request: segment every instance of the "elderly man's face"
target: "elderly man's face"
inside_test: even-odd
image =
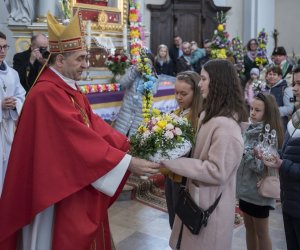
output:
[[[76,81],[80,80],[82,73],[87,67],[87,52],[84,50],[80,51],[73,52],[64,56],[65,55],[60,55],[60,58],[57,60],[59,65],[60,73],[66,77],[67,77]]]

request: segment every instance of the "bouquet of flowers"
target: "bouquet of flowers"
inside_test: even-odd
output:
[[[244,51],[242,42],[238,36],[234,38],[233,38],[231,42],[232,46],[232,52],[234,57],[236,61],[236,67],[238,71],[238,73],[243,73],[244,71]]]
[[[113,74],[113,78],[111,79],[111,83],[116,83],[116,79],[117,75],[124,75],[126,70],[130,65],[130,61],[128,57],[124,54],[120,54],[116,53],[117,54],[112,54],[108,56],[105,62],[105,64],[108,68]]]
[[[229,34],[226,30],[226,20],[227,18],[225,14],[221,11],[221,13],[217,12],[217,16],[216,19],[218,23],[217,29],[214,31],[214,35],[212,40],[211,49],[211,56],[213,59],[217,58],[221,59],[225,59],[227,58],[227,54],[229,50],[230,45]]]
[[[160,110],[153,109],[153,116],[149,120],[142,123],[135,134],[131,136],[130,140],[131,148],[130,150],[132,155],[145,159],[147,159],[155,162],[159,162],[164,159],[176,159],[188,153],[191,149],[194,139],[194,132],[192,127],[186,118],[180,117],[172,113],[170,114],[160,114]]]
[[[268,35],[265,31],[264,29],[260,32],[259,32],[257,40],[258,41],[258,45],[257,56],[256,55],[255,61],[256,65],[260,68],[268,63],[266,47],[267,47],[268,39]]]
[[[266,82],[262,80],[258,79],[254,81],[253,80],[252,87],[255,95],[256,93],[257,95],[257,93],[266,91]]]

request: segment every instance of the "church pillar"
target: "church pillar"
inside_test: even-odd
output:
[[[274,41],[272,37],[272,34],[274,30],[275,24],[275,0],[266,0],[262,1],[256,0],[244,0],[244,24],[243,35],[245,44],[252,38],[256,38],[259,32],[264,28],[268,35],[269,40],[268,41],[267,52],[269,56],[272,52],[274,47]]]
[[[55,0],[49,1],[39,0],[37,5],[36,16],[36,20],[39,22],[46,22],[47,18],[47,13],[48,11],[56,17],[61,18],[61,16],[58,16],[61,11],[59,11],[59,4],[57,0]]]

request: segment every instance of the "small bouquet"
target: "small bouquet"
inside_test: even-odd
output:
[[[254,94],[256,94],[260,92],[265,92],[266,90],[266,82],[262,80],[258,79],[254,81],[253,80],[252,86]]]
[[[263,28],[261,32],[259,32],[257,40],[258,41],[258,45],[257,54],[255,60],[256,65],[260,68],[261,68],[267,64],[268,63],[266,47],[267,47],[268,39],[268,35]]]
[[[108,56],[105,62],[105,64],[108,68],[113,74],[113,78],[111,79],[111,83],[116,83],[116,77],[119,75],[124,75],[126,70],[130,65],[130,61],[128,57],[124,54],[120,54],[116,53],[117,54],[112,54]]]
[[[160,110],[153,109],[153,116],[149,120],[142,123],[135,134],[130,137],[131,150],[130,148],[131,154],[138,157],[156,162],[166,159],[176,159],[188,153],[191,149],[194,139],[194,132],[192,127],[186,118],[180,117],[172,113],[170,114],[160,114]]]

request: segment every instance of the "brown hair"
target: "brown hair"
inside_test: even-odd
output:
[[[253,38],[249,40],[246,46],[248,51],[252,50],[251,49],[251,47],[250,47],[252,42],[255,42],[258,47],[258,43],[257,39]]]
[[[269,94],[258,93],[254,98],[263,102],[264,102],[265,107],[264,111],[263,120],[264,125],[266,124],[270,124],[271,129],[275,129],[277,134],[278,146],[279,149],[280,147],[281,149],[284,138],[284,131],[282,121],[279,110],[276,100],[274,96]]]
[[[178,74],[176,78],[178,80],[184,81],[186,83],[191,86],[191,87],[193,91],[193,98],[192,103],[190,109],[189,118],[190,123],[191,121],[192,126],[195,130],[197,129],[198,121],[201,108],[202,98],[198,84],[200,80],[200,75],[197,73],[193,71],[186,71],[178,73]]]
[[[278,74],[278,75],[282,76],[282,71],[280,67],[278,66],[272,66],[268,68],[266,72],[266,76],[267,75],[271,72]]]
[[[210,120],[211,118],[219,116],[223,116],[232,118],[238,122],[246,121],[248,117],[246,109],[244,103],[244,99],[239,78],[233,64],[226,60],[214,59],[216,60],[211,60],[204,64],[203,68],[208,74],[210,79],[208,87],[209,87],[209,92],[207,98],[204,99],[203,105],[203,109],[205,112],[205,116],[202,123],[204,123]]]

